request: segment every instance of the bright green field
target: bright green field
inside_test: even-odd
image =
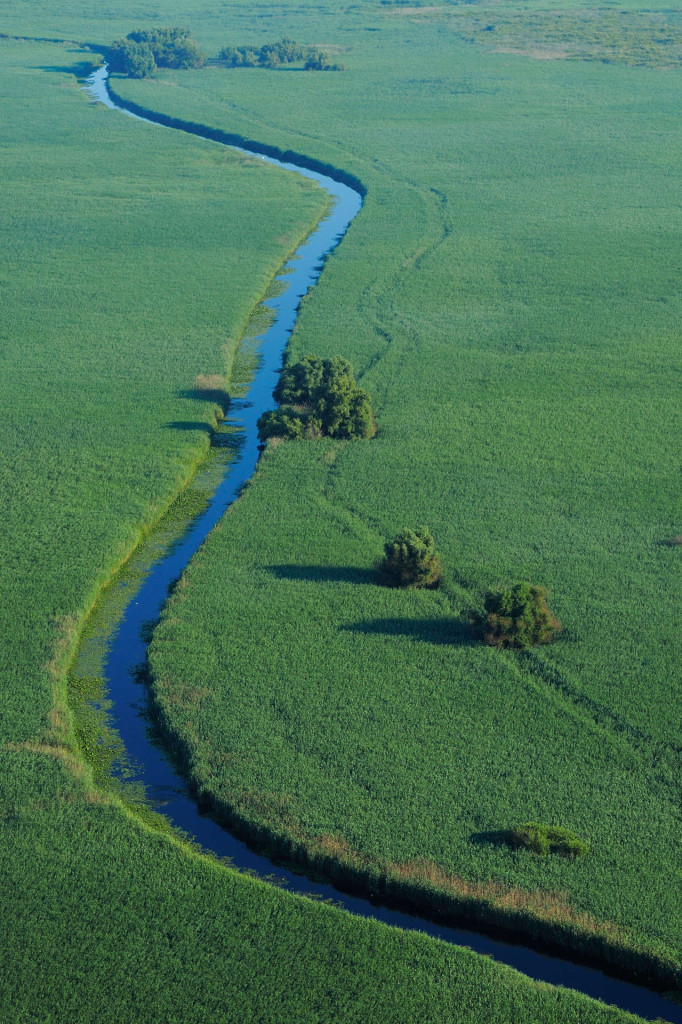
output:
[[[0,234],[3,240],[0,405],[2,426],[0,572],[0,774],[1,1020],[10,1024],[186,1024],[261,1022],[427,1022],[538,1021],[603,1024],[636,1020],[568,992],[541,986],[474,954],[293,897],[201,857],[96,790],[75,743],[64,687],[64,669],[79,626],[99,587],[186,480],[206,450],[215,406],[192,395],[195,376],[228,372],[239,332],[278,265],[324,209],[322,195],[312,186],[194,139],[137,124],[89,103],[68,70],[89,58],[76,48],[0,41],[2,116]],[[12,30],[46,35],[55,29],[36,27],[39,5],[33,4],[32,17]],[[83,30],[110,39],[109,28],[83,22]]]
[[[533,60],[466,44],[442,21],[375,9],[368,33],[356,32],[357,7],[338,25],[285,26],[294,38],[345,44],[346,75],[205,70],[120,87],[139,103],[336,162],[368,186],[367,204],[305,307],[291,350],[350,357],[375,401],[380,432],[370,444],[281,444],[265,458],[258,479],[196,559],[154,638],[152,660],[160,708],[186,754],[192,775],[219,807],[317,856],[329,852],[360,869],[492,899],[513,915],[537,914],[578,935],[596,933],[680,976],[682,925],[680,662],[680,551],[662,543],[682,529],[679,462],[681,301],[679,290],[682,78],[674,71],[592,62]],[[548,585],[565,632],[556,646],[521,657],[471,644],[465,620],[488,586],[521,579]],[[437,593],[404,594],[379,588],[368,571],[387,535],[422,522],[431,527],[449,572],[445,587]],[[514,852],[494,842],[494,834],[529,818],[568,826],[591,843],[592,853],[579,864]]]

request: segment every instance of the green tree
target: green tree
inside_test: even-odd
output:
[[[228,68],[245,67],[258,67],[276,69],[284,65],[295,63],[304,63],[305,70],[344,70],[343,66],[331,62],[325,53],[315,48],[303,46],[290,39],[285,38],[277,42],[265,44],[258,49],[247,46],[234,47],[230,46],[223,47],[218,54],[218,61]]]
[[[188,68],[200,66],[203,62],[203,56],[195,40],[191,38],[190,30],[177,26],[175,27],[162,27],[149,30],[137,30],[128,34],[127,39],[149,46],[153,54],[158,67],[175,68]]]
[[[127,38],[115,41],[112,46],[110,52],[109,64],[112,70],[121,72],[132,78],[142,78],[152,76],[157,67],[152,50],[147,44],[134,41]]]
[[[123,39],[118,40],[112,45],[110,64],[113,70],[122,72],[132,77],[148,77],[159,67],[181,69],[201,66],[204,58],[195,40],[191,38],[189,30],[179,27],[167,27],[148,30],[135,30]]]
[[[341,71],[345,70],[344,65],[333,63],[325,53],[315,48],[310,48],[307,57],[305,65],[305,70],[333,71]]]
[[[280,410],[264,414],[259,421],[259,435],[262,440],[272,436],[301,437],[326,436],[339,439],[370,438],[376,433],[376,425],[368,394],[357,385],[351,365],[339,355],[326,360],[315,356],[307,356],[298,363],[285,367],[272,396],[283,405]],[[300,425],[292,424],[297,418]]]
[[[414,531],[405,527],[390,541],[384,545],[384,556],[377,566],[394,584],[405,587],[416,588],[436,587],[440,580],[442,571],[440,558],[435,549],[434,539],[426,527],[421,527]]]
[[[547,606],[548,589],[527,583],[519,583],[508,589],[487,591],[484,602],[485,613],[475,617],[474,622],[484,642],[492,646],[524,648],[550,643],[561,630],[561,624]]]
[[[290,406],[284,406],[278,409],[266,412],[258,419],[257,426],[259,439],[263,442],[273,437],[292,439],[299,439],[304,437],[307,425],[299,413]]]

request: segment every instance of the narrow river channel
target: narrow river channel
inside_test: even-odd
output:
[[[682,1024],[682,1007],[639,985],[612,978],[601,971],[470,930],[447,927],[343,893],[332,886],[307,879],[261,856],[200,811],[186,784],[151,736],[147,689],[139,682],[138,667],[145,662],[149,624],[157,621],[170,588],[204,540],[254,472],[259,454],[256,424],[261,413],[273,407],[272,394],[285,347],[295,323],[300,300],[317,281],[327,255],[335,248],[363,203],[360,194],[348,185],[303,166],[283,162],[244,147],[230,147],[317,181],[332,197],[333,207],[280,273],[281,293],[263,303],[272,311],[273,323],[256,339],[258,364],[244,396],[230,402],[228,426],[238,440],[205,509],[180,536],[168,542],[161,537],[151,537],[135,556],[137,578],[114,580],[100,602],[100,625],[86,631],[74,668],[75,675],[92,675],[91,663],[99,657],[112,704],[109,715],[151,803],[175,825],[218,856],[230,858],[237,868],[254,871],[266,879],[275,877],[290,890],[341,904],[347,911],[468,947],[513,967],[536,980],[569,987],[649,1019],[657,1018]],[[89,77],[85,89],[95,100],[147,123],[156,123],[153,115],[141,117],[112,100],[107,87],[107,71],[105,66]],[[196,127],[180,129],[210,140],[215,133]]]

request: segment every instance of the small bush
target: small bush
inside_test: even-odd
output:
[[[546,605],[549,593],[546,588],[525,583],[518,583],[512,589],[488,591],[484,599],[485,613],[474,617],[474,624],[485,643],[493,646],[523,648],[550,643],[562,628],[561,624]]]
[[[406,528],[400,531],[393,540],[384,545],[384,556],[378,565],[379,570],[388,576],[394,584],[405,587],[418,588],[435,587],[440,580],[442,571],[440,558],[435,549],[434,540],[427,528],[422,527],[414,531]]]
[[[578,837],[568,829],[560,826],[548,826],[533,821],[516,826],[509,834],[510,843],[514,846],[527,848],[539,855],[546,856],[553,853],[573,859],[586,855],[589,851],[589,845]]]
[[[328,359],[307,355],[302,361],[284,368],[273,394],[274,399],[282,404],[280,409],[265,413],[258,421],[258,430],[261,441],[274,436],[293,438],[326,436],[338,439],[370,438],[377,432],[368,394],[356,384],[351,364],[339,356]]]
[[[670,537],[666,542],[667,546],[671,547],[675,547],[682,546],[682,534],[676,536]]]

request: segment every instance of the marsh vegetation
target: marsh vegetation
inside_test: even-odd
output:
[[[682,921],[680,844],[679,624],[676,533],[679,529],[679,397],[676,385],[682,311],[675,273],[679,254],[682,91],[677,73],[627,67],[680,64],[674,46],[648,32],[652,17],[677,29],[674,11],[590,12],[594,24],[617,23],[619,36],[541,61],[548,12],[450,5],[433,11],[361,8],[256,4],[223,8],[151,4],[157,20],[186,18],[205,53],[250,33],[255,50],[271,38],[319,39],[323,53],[343,53],[352,75],[226,74],[222,67],[172,68],[119,87],[140,104],[342,167],[368,185],[366,208],[301,312],[289,360],[342,353],[371,397],[382,429],[371,444],[282,444],[265,451],[257,479],[191,566],[153,640],[152,665],[158,708],[204,797],[255,834],[372,886],[409,887],[420,905],[476,908],[678,987]],[[565,991],[541,988],[470,953],[345,917],[242,878],[138,820],[95,787],[77,746],[64,693],[65,671],[80,623],[101,584],[186,480],[207,449],[217,404],[191,382],[228,377],[235,340],[282,258],[322,212],[316,191],[285,175],[269,176],[259,162],[110,116],[85,101],[69,68],[93,59],[92,52],[4,39],[2,49],[5,109],[13,114],[0,221],[12,265],[2,282],[8,352],[2,376],[5,460],[0,620],[3,642],[0,830],[4,905],[2,1010],[4,1018],[191,1022],[257,1020],[461,1020],[613,1022],[629,1017]],[[557,645],[498,650],[471,641],[465,614],[497,579],[546,581],[568,633]],[[5,5],[3,32],[77,39],[122,38],[139,13],[127,0],[108,11],[40,3]],[[448,573],[439,588],[381,587],[370,565],[400,524],[429,523]],[[482,838],[514,823],[566,822],[592,846],[588,857],[541,856]],[[486,16],[473,47],[444,18]],[[586,13],[567,3],[562,13],[585,35]],[[500,22],[518,13],[510,41]],[[623,47],[625,21],[639,34]]]

